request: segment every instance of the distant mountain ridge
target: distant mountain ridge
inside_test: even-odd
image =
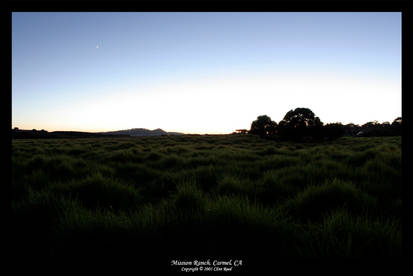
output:
[[[113,131],[105,132],[101,132],[101,134],[110,135],[120,135],[139,136],[152,136],[171,135],[181,135],[184,133],[172,132],[167,132],[159,128],[152,130],[147,129],[143,128],[132,128],[132,129]]]
[[[106,137],[112,137],[145,136],[150,136],[173,135],[183,135],[183,133],[173,132],[167,132],[161,129],[157,129],[151,130],[143,128],[135,128],[126,130],[122,130],[105,132],[91,132],[69,131],[55,131],[49,132],[45,130],[35,130],[37,129],[30,130],[24,130],[16,128],[11,130],[12,138],[15,139],[22,139],[51,138],[83,138]]]

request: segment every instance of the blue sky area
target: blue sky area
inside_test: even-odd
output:
[[[27,129],[102,131],[144,127],[191,133],[228,133],[240,128],[249,128],[251,122],[264,113],[277,122],[291,109],[308,106],[323,122],[362,123],[373,120],[390,121],[401,115],[401,13],[392,12],[374,13],[275,13],[271,12],[261,13],[150,13],[26,13],[12,13],[12,126]]]

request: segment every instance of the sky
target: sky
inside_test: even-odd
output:
[[[57,12],[40,13],[14,12],[12,16],[12,127],[23,129],[67,130],[96,132],[136,128],[143,128],[190,133],[208,134],[230,133],[238,129],[249,129],[253,120],[265,114],[278,123],[289,110],[299,107],[309,108],[325,123],[336,122],[362,124],[373,120],[391,122],[401,115],[401,13],[397,12],[188,12],[111,12],[103,13],[73,12],[69,13]]]

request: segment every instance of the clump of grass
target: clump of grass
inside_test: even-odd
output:
[[[173,205],[178,211],[178,212],[185,213],[201,212],[204,211],[205,205],[205,200],[203,192],[196,186],[194,182],[187,182],[178,186],[177,191],[172,197]]]
[[[258,195],[261,200],[266,203],[271,204],[275,204],[281,201],[290,197],[296,193],[297,189],[295,186],[279,178],[278,171],[274,170],[264,172],[262,184],[258,186]]]
[[[346,164],[341,162],[334,161],[333,159],[329,159],[328,157],[323,157],[325,158],[319,160],[315,160],[303,166],[310,183],[315,185],[319,184],[323,184],[327,180],[331,180],[335,178],[351,181],[353,172],[352,167],[350,167]]]
[[[400,169],[395,168],[391,167],[379,159],[374,159],[366,162],[362,169],[362,173],[365,177],[363,181],[363,188],[370,194],[377,196],[381,198],[397,198],[401,196],[402,184]]]
[[[131,142],[127,142],[123,141],[122,142],[118,144],[116,148],[119,149],[127,149],[131,148],[135,146],[135,144]]]
[[[304,222],[309,220],[310,221],[321,219],[324,214],[343,207],[355,212],[362,212],[375,206],[375,199],[354,187],[351,183],[335,179],[331,182],[327,182],[323,185],[315,186],[310,186],[302,192],[298,193],[296,197],[287,201],[283,207],[288,214],[299,219]]]
[[[46,190],[38,191],[29,188],[25,197],[18,201],[13,201],[11,205],[11,224],[10,226],[13,239],[13,243],[11,255],[15,255],[15,257],[26,259],[31,259],[36,256],[44,258],[48,257],[53,244],[53,234],[59,220],[63,213],[72,203],[72,201]]]
[[[146,186],[153,182],[155,179],[159,177],[159,173],[152,168],[146,165],[138,163],[128,162],[130,163],[121,163],[114,166],[114,177],[115,177],[135,186],[138,187]]]
[[[81,146],[79,145],[75,145],[77,146],[67,147],[69,148],[65,151],[70,155],[74,155],[75,156],[80,155],[88,151],[89,150],[91,150],[87,147]]]
[[[260,159],[261,157],[253,152],[252,152],[248,150],[238,149],[234,147],[230,150],[217,151],[216,154],[219,160],[233,160],[251,162],[251,163],[256,161]]]
[[[298,165],[301,161],[298,157],[286,156],[279,155],[275,155],[268,158],[264,159],[261,164],[260,167],[261,170],[266,171],[264,170],[278,169],[291,166]]]
[[[400,169],[402,166],[402,159],[400,149],[398,150],[386,151],[382,151],[379,156],[381,160],[389,166],[396,169]]]
[[[272,146],[271,147],[267,147],[262,150],[256,153],[261,156],[265,156],[269,155],[270,156],[284,153],[279,149]]]
[[[23,181],[27,187],[29,187],[33,189],[42,189],[50,185],[50,178],[48,174],[43,170],[42,169],[38,169],[33,171],[29,174],[23,176]]]
[[[56,180],[67,180],[72,178],[83,177],[88,174],[88,167],[86,162],[80,159],[66,155],[50,156],[41,155],[37,155],[29,160],[27,162],[24,166],[24,173],[27,175],[31,174],[34,171],[43,170],[46,175],[50,178]]]
[[[206,166],[212,164],[213,164],[213,160],[211,157],[207,156],[199,156],[199,153],[197,152],[193,152],[191,157],[185,159],[184,162],[185,162],[184,165],[186,168],[196,168],[202,166]]]
[[[181,167],[184,162],[182,159],[175,155],[169,155],[165,157],[164,157],[159,160],[155,166],[161,169],[165,169],[166,170],[174,168],[178,168]]]
[[[219,223],[231,223],[247,225],[251,225],[266,224],[270,225],[274,219],[278,218],[278,214],[272,209],[266,208],[259,204],[255,203],[251,203],[247,197],[239,196],[219,196],[214,198],[210,198],[207,203],[208,217],[205,219],[221,221]]]
[[[111,151],[103,154],[103,160],[106,162],[120,163],[118,162],[128,162],[139,163],[143,161],[144,157],[138,152],[134,149],[128,149],[130,150],[124,149],[120,149],[122,150],[116,150],[112,152]]]
[[[354,216],[345,209],[339,209],[328,214],[320,224],[312,225],[309,230],[307,239],[308,243],[303,249],[302,254],[309,256],[326,256],[330,257],[334,256],[347,257],[387,256],[401,256],[402,251],[401,244],[402,239],[401,234],[401,223],[396,219],[386,219],[388,220],[370,218],[365,215]]]
[[[27,195],[25,198],[19,201],[12,202],[11,209],[13,216],[13,222],[17,224],[14,226],[27,225],[31,227],[39,227],[41,228],[53,226],[67,202],[64,198],[46,190],[38,191],[29,188]]]
[[[194,170],[193,171],[193,175],[196,182],[203,190],[210,190],[215,186],[218,184],[218,176],[216,170],[214,166],[201,166],[203,167],[199,167]]]
[[[156,152],[152,151],[150,151],[149,154],[146,155],[145,159],[149,161],[156,161],[162,158],[162,155]]]
[[[290,186],[295,188],[296,189],[302,189],[311,184],[309,176],[309,172],[307,168],[302,166],[298,166],[294,165],[296,166],[292,166],[281,168],[277,170],[272,170],[271,177],[275,181],[279,182],[278,186],[279,185]]]
[[[266,208],[259,204],[251,202],[247,197],[231,196],[219,196],[208,198],[206,206],[206,212],[200,217],[196,234],[200,234],[208,239],[209,249],[214,251],[214,249],[223,254],[241,254],[250,255],[251,250],[255,252],[256,256],[263,256],[269,252],[277,256],[288,256],[293,255],[297,244],[301,239],[298,225],[287,220],[276,209]],[[259,252],[267,252],[262,254]]]
[[[363,165],[366,161],[373,159],[377,156],[378,153],[377,150],[368,148],[370,149],[362,151],[355,152],[348,156],[346,161],[351,165],[355,167]]]
[[[98,173],[97,173],[80,180],[74,180],[69,182],[59,183],[52,187],[54,191],[76,198],[85,206],[89,208],[108,208],[116,210],[122,209],[124,210],[137,207],[142,200],[142,198],[138,191],[133,187],[125,184],[121,184],[118,180],[111,178],[107,178]]]
[[[248,179],[241,179],[232,175],[227,175],[225,176],[219,180],[217,185],[214,190],[214,194],[215,193],[219,195],[236,195],[255,196],[254,185],[252,181]]]
[[[329,155],[330,158],[336,161],[340,161],[340,162],[345,160],[350,154],[350,152],[343,149],[339,147],[336,147]]]
[[[158,202],[162,199],[167,197],[176,191],[177,185],[179,182],[179,177],[172,174],[168,172],[162,172],[164,173],[159,173],[158,177],[153,180],[153,182],[148,183],[144,185],[140,185],[140,190],[145,200],[145,202],[149,202],[153,203]]]
[[[35,155],[33,158],[27,161],[26,160],[25,169],[28,171],[43,168],[47,165],[48,161],[46,157],[42,155]]]

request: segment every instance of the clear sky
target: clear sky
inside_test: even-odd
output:
[[[136,128],[161,129],[189,133],[229,133],[241,128],[249,129],[252,121],[264,113],[278,123],[288,111],[297,107],[309,107],[324,123],[335,122],[362,124],[374,120],[390,122],[401,114],[401,13],[394,12],[370,13],[357,12],[351,13],[289,13],[285,12],[245,13],[183,13],[148,12],[130,13],[20,13],[12,13],[12,127],[27,129],[94,131],[104,131]]]

